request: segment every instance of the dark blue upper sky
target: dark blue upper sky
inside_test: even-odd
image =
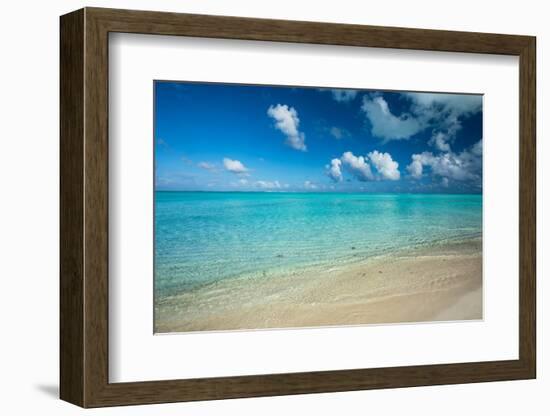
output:
[[[156,190],[262,191],[385,192],[481,192],[482,97],[477,95],[381,92],[376,91],[175,82],[155,82],[155,138]]]

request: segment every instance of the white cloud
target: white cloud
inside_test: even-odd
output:
[[[432,128],[432,137],[428,143],[440,151],[447,152],[451,150],[450,144],[454,141],[457,133],[462,127],[462,120],[480,111],[482,107],[482,97],[478,95],[452,94],[424,93],[405,93],[401,95],[411,102],[409,113],[403,113],[399,116],[392,113],[388,104],[382,96],[370,95],[363,98],[362,110],[370,121],[372,134],[385,140],[393,140],[408,139],[414,135],[428,128]]]
[[[319,187],[315,184],[307,180],[304,183],[304,188],[311,190],[319,189],[317,188]]]
[[[375,136],[380,137],[386,140],[397,140],[409,138],[423,129],[422,125],[415,117],[410,114],[402,114],[399,116],[392,114],[386,101],[380,96],[365,96],[363,99],[362,110],[366,115],[372,126],[371,132]]]
[[[400,180],[399,164],[393,160],[389,153],[383,153],[375,150],[364,156],[356,156],[350,151],[345,152],[340,158],[332,159],[330,163],[325,166],[327,175],[335,182],[339,182],[343,180],[342,166],[357,179],[362,182],[376,180]],[[376,175],[372,172],[371,163],[376,171]]]
[[[283,133],[286,137],[286,144],[291,147],[297,150],[306,151],[307,149],[305,142],[305,134],[299,131],[300,120],[297,111],[292,107],[285,105],[278,104],[275,106],[269,106],[267,113],[268,115],[275,120],[275,127]]]
[[[394,161],[389,153],[382,153],[375,150],[367,155],[369,159],[383,179],[396,180],[400,180],[400,173],[398,167],[398,163]]]
[[[412,154],[412,160],[411,164],[407,166],[407,170],[413,178],[419,179],[421,176],[422,178],[423,169],[423,165],[421,159],[420,161],[421,155],[416,154]]]
[[[423,125],[430,126],[434,129],[429,144],[433,146],[438,150],[444,152],[449,152],[451,149],[450,145],[454,140],[458,131],[462,128],[462,119],[470,116],[480,111],[482,107],[482,95],[451,94],[428,93],[405,93],[404,95],[412,101],[412,111]]]
[[[480,140],[474,144],[471,149],[471,153],[476,156],[482,156],[483,147],[483,143],[482,140]]]
[[[255,186],[264,189],[279,189],[282,187],[279,181],[267,181],[259,180],[254,183]]]
[[[331,160],[330,165],[326,166],[327,171],[327,175],[333,180],[336,182],[342,181],[342,172],[341,170],[342,162],[339,158],[335,158]]]
[[[413,154],[411,164],[406,168],[414,178],[419,178],[422,174],[424,167],[429,167],[433,175],[443,178],[453,179],[459,181],[480,180],[481,176],[482,162],[481,154],[482,142],[481,140],[471,147],[457,154],[451,151],[437,155],[435,155],[431,152],[424,152],[420,154]]]
[[[200,162],[196,165],[200,168],[211,171],[215,171],[216,170],[216,166],[214,164],[207,162],[202,161],[204,162]]]
[[[246,185],[248,184],[248,180],[246,179],[240,179],[239,182],[240,185]]]
[[[233,160],[228,158],[224,158],[223,161],[224,168],[230,172],[237,174],[244,174],[246,173],[250,170],[244,166],[239,160]]]
[[[331,93],[334,99],[339,102],[348,102],[353,100],[357,96],[358,92],[357,90],[341,89],[333,89],[332,88]]]
[[[450,138],[448,134],[444,134],[443,132],[439,131],[434,133],[428,143],[430,145],[434,146],[437,150],[445,152],[449,152],[451,149],[449,143]]]
[[[430,108],[445,112],[446,111],[458,114],[468,114],[475,113],[481,110],[482,102],[482,95],[464,94],[425,93],[403,93],[409,98],[418,106],[422,108],[420,110],[414,112],[422,112]]]
[[[370,166],[366,160],[363,156],[355,156],[352,152],[348,151],[342,155],[341,160],[344,165],[358,180],[363,181],[374,180]]]

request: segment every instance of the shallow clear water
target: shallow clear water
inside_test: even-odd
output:
[[[481,236],[482,226],[482,195],[387,194],[283,193],[165,192],[160,191],[155,194],[155,289],[157,296],[171,295],[200,285],[234,277],[262,278],[286,271],[309,266],[333,265],[357,258],[363,259],[410,247]]]

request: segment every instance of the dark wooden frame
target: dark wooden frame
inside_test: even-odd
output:
[[[84,8],[61,17],[61,84],[60,99],[61,159],[60,324],[60,395],[62,399],[83,407],[91,407],[342,391],[536,378],[536,275],[536,171],[535,167],[536,41],[534,37],[522,36],[274,20],[91,8]],[[109,383],[108,373],[108,37],[109,32],[117,32],[273,41],[509,55],[519,56],[520,74],[519,132],[520,180],[519,356],[518,360],[280,374],[126,383]]]

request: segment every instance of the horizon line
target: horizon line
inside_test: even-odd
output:
[[[288,194],[304,193],[311,194],[431,194],[454,195],[483,195],[483,192],[409,192],[389,192],[367,191],[289,191],[267,190],[253,190],[249,191],[227,190],[178,190],[156,189],[153,192],[163,192],[186,193],[263,193],[273,194],[271,193]]]

